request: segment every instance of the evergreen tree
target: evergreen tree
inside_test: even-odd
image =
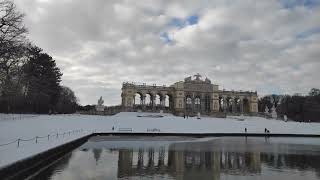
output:
[[[24,66],[24,81],[25,85],[24,88],[24,92],[26,99],[31,111],[39,113],[47,113],[51,110],[53,110],[58,100],[60,93],[61,88],[59,84],[60,83],[62,74],[56,64],[52,57],[47,54],[42,52],[42,49],[33,46],[30,50],[30,55],[29,60]]]
[[[56,106],[56,111],[59,113],[72,113],[76,112],[77,106],[78,108],[77,99],[73,91],[69,88],[65,86],[62,86],[60,93],[59,99],[58,102]]]

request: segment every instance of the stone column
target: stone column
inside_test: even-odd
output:
[[[233,99],[232,108],[232,112],[235,113],[236,113],[236,103],[235,99]]]
[[[221,97],[219,97],[219,102],[218,100],[219,104],[219,112],[223,112],[223,103],[222,105],[223,98]]]
[[[133,95],[133,106],[136,106],[135,97],[135,95]]]
[[[192,107],[191,105],[192,109],[191,112],[193,113],[195,110],[195,98],[193,96],[192,101]]]
[[[240,105],[240,113],[243,114],[243,99],[240,99],[240,103],[239,101]]]
[[[227,99],[228,98],[224,97],[224,112],[227,113],[228,113],[228,108],[229,102],[228,104]]]
[[[141,103],[143,111],[145,108],[145,103],[146,95],[144,94],[140,97],[142,98]]]
[[[228,98],[226,99],[227,103],[227,113],[231,112],[230,111],[230,98]]]
[[[156,95],[152,95],[152,109],[155,109],[156,105]]]
[[[209,99],[209,102],[210,112],[214,111],[212,112],[220,112],[220,103],[219,96],[218,94],[214,94],[213,93],[212,98]]]
[[[166,97],[164,95],[161,99],[161,104],[162,108],[165,108],[165,103]]]

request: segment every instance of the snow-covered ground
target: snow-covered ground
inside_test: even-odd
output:
[[[200,120],[195,117],[185,119],[182,117],[177,117],[170,114],[164,114],[163,118],[141,117],[137,117],[140,113],[130,112],[125,112],[112,116],[104,116],[82,115],[75,114],[71,115],[12,115],[0,114],[0,163],[0,167],[43,151],[56,146],[95,132],[112,132],[112,126],[115,133],[121,129],[132,129],[132,133],[139,132],[150,132],[151,129],[161,133],[244,133],[244,129],[247,128],[247,133],[264,133],[265,128],[269,129],[271,133],[288,134],[320,134],[320,123],[309,123],[287,122],[276,120],[266,119],[259,117],[244,117],[245,121],[241,121],[232,117],[226,118],[222,118],[202,117]],[[19,147],[17,147],[17,142],[5,146],[1,146],[3,144],[17,140],[18,138],[25,139],[31,139],[37,136],[45,137],[38,140],[37,144],[35,140],[27,141],[20,141]],[[50,134],[49,141],[46,136]],[[58,137],[55,135],[59,133]]]

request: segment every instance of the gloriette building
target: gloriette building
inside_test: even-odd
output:
[[[167,112],[171,112],[178,115],[188,114],[190,115],[194,115],[199,112],[202,114],[212,115],[217,114],[224,114],[228,113],[233,114],[249,114],[258,112],[258,102],[257,92],[247,91],[233,91],[220,90],[218,85],[212,83],[208,78],[202,79],[200,74],[196,74],[193,79],[191,76],[186,78],[182,81],[177,82],[170,86],[162,86],[141,84],[124,82],[122,88],[122,107],[127,111],[135,111],[139,110],[146,111],[156,111],[163,110]]]

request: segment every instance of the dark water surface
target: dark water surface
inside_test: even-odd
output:
[[[281,138],[229,137],[197,138],[169,137],[134,137],[100,136],[91,138],[88,142],[84,144],[55,163],[49,168],[39,174],[34,179],[70,180],[103,179],[189,179],[204,180],[208,179],[213,180],[249,180],[253,179],[266,180],[272,179],[289,180],[311,180],[320,179],[320,139],[316,138]]]

